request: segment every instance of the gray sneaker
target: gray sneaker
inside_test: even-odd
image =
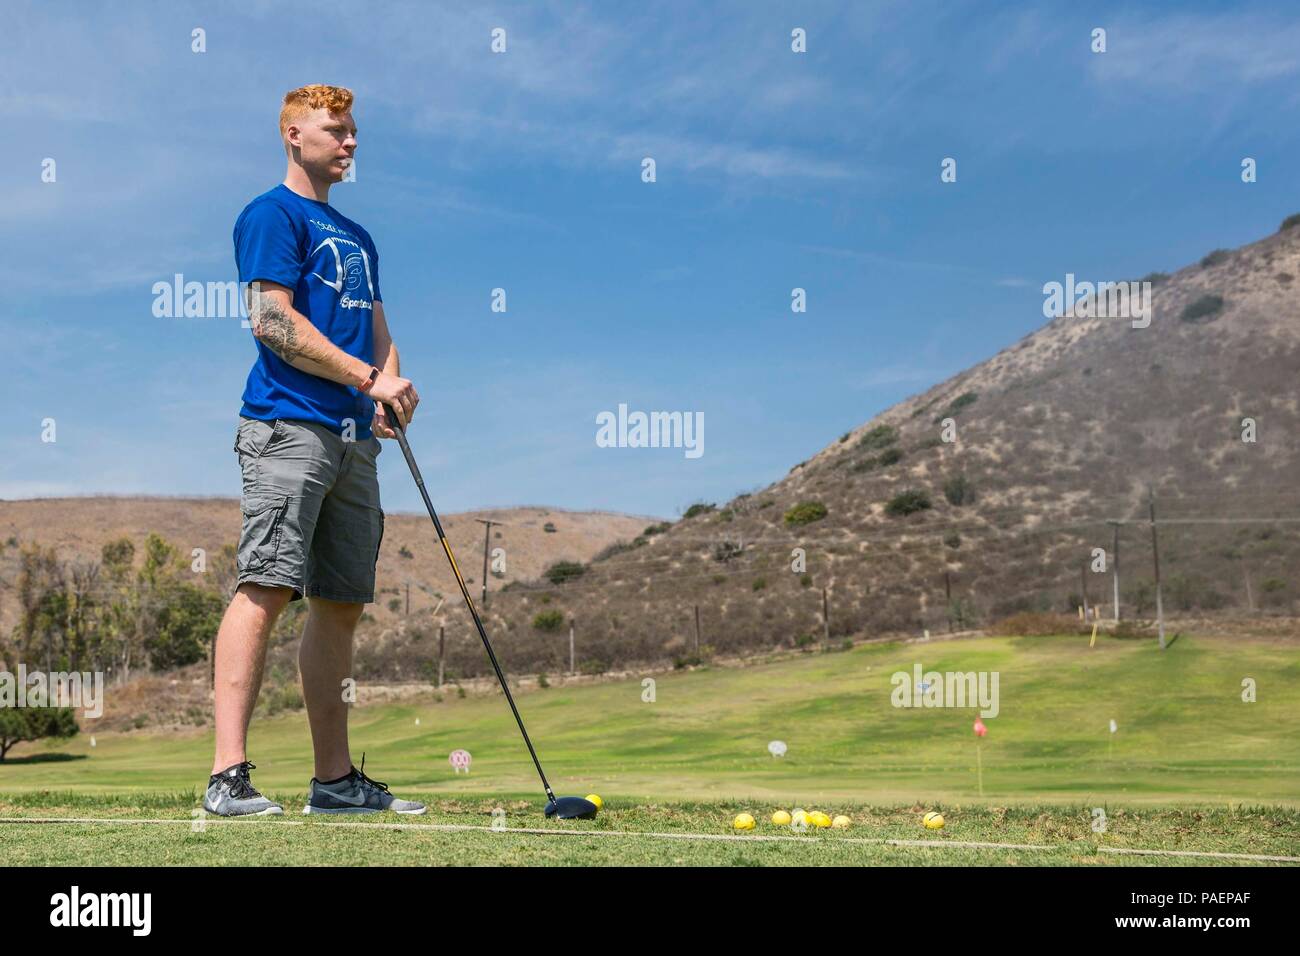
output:
[[[420,803],[394,797],[386,784],[371,779],[363,773],[365,760],[363,754],[362,771],[353,766],[348,775],[334,781],[322,782],[313,777],[310,783],[308,799],[303,814],[328,814],[373,813],[389,810],[403,815],[423,815],[427,808]]]
[[[211,776],[203,801],[204,810],[213,814],[230,817],[250,815],[265,816],[283,814],[283,808],[260,794],[251,784],[249,773],[256,766],[247,760]]]

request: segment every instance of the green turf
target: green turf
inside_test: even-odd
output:
[[[728,833],[731,814],[745,808],[763,819],[777,806],[843,810],[856,818],[850,836],[924,838],[915,817],[934,805],[951,809],[945,839],[1054,843],[1053,828],[1081,845],[1054,862],[1141,863],[1142,859],[1090,853],[1089,807],[1106,807],[1111,819],[1148,820],[1124,838],[1211,851],[1300,854],[1295,815],[1300,799],[1300,658],[1291,642],[1183,637],[1162,654],[1153,642],[1062,637],[978,639],[863,645],[846,652],[809,654],[742,667],[655,674],[655,701],[644,702],[641,679],[535,690],[520,696],[520,705],[558,794],[601,793],[612,806],[596,825],[635,830],[681,825],[703,833]],[[376,862],[789,862],[1026,862],[1022,854],[987,850],[948,851],[843,843],[842,833],[811,836],[818,843],[692,843],[647,838],[534,837],[520,834],[334,830],[314,819],[304,826],[274,828],[279,821],[246,821],[238,839],[217,826],[197,835],[165,827],[104,831],[71,824],[17,841],[27,859],[54,862],[93,844],[108,859],[127,861],[144,846],[162,861],[313,860],[361,861],[374,840],[385,848]],[[489,823],[490,803],[515,808],[511,826],[540,821],[539,787],[501,694],[365,706],[365,684],[351,721],[354,754],[367,751],[367,773],[442,808],[426,821]],[[209,770],[212,741],[209,732],[101,734],[93,750],[86,735],[60,745],[20,746],[0,769],[0,812],[30,814],[60,805],[72,816],[127,812],[185,818]],[[890,675],[919,661],[928,670],[999,671],[1001,710],[980,745],[984,795],[979,794],[972,709],[892,707]],[[259,787],[285,801],[294,821],[312,770],[305,716],[299,713],[255,722],[249,745]],[[446,756],[460,746],[475,755],[471,775],[454,775]],[[1211,834],[1189,819],[1195,814],[1237,822]],[[1027,814],[1048,821],[1036,832],[1005,822]],[[1240,700],[1244,677],[1257,681],[1258,702]],[[773,759],[765,748],[772,738],[788,742],[787,756]]]
[[[1104,834],[1093,831],[1094,816],[1088,807],[940,807],[948,820],[942,832],[922,828],[920,808],[872,807],[839,802],[818,808],[852,817],[849,829],[798,833],[760,819],[755,831],[736,835],[729,826],[736,812],[754,807],[738,803],[684,803],[631,806],[613,802],[593,821],[546,821],[534,802],[484,799],[434,799],[426,816],[304,817],[292,812],[281,818],[215,822],[193,819],[194,794],[154,794],[129,806],[113,798],[46,792],[0,800],[0,828],[10,865],[258,865],[1034,865],[1132,866],[1137,865],[1283,865],[1275,861],[1204,857],[1118,855],[1109,850],[1127,848],[1296,857],[1300,811],[1280,809],[1196,810],[1175,808],[1128,810],[1112,808]],[[43,823],[36,820],[71,817],[174,822],[168,823]],[[969,842],[1025,845],[1041,849],[962,846]],[[277,794],[291,810],[300,805],[302,794]],[[429,829],[430,824],[476,828],[453,831]],[[491,829],[497,807],[503,830]],[[597,831],[597,835],[568,835],[574,830]],[[940,845],[911,845],[923,840]],[[33,823],[11,822],[19,816]]]
[[[970,709],[898,709],[890,705],[890,675],[920,660],[927,670],[998,670],[1002,709],[981,745],[985,802],[1276,804],[1300,807],[1300,656],[1291,644],[1183,637],[1163,654],[1150,642],[1105,640],[1089,650],[1087,638],[1003,638],[860,646],[849,652],[813,654],[753,666],[654,674],[656,699],[645,703],[640,679],[533,691],[520,696],[520,706],[557,791],[653,799],[749,798],[780,802],[839,799],[888,803],[977,801],[976,746]],[[353,751],[367,751],[367,772],[394,785],[449,795],[481,793],[536,795],[536,779],[501,694],[459,699],[451,692],[444,699],[355,708],[351,721]],[[85,734],[64,744],[19,745],[0,769],[0,793],[56,788],[90,792],[193,789],[210,771],[211,732],[100,734],[93,750]],[[255,721],[249,744],[259,786],[303,790],[313,770],[304,713]],[[472,774],[456,776],[446,758],[460,746],[474,754]],[[1258,702],[1241,702],[1241,678],[1257,680]],[[787,756],[776,760],[765,749],[772,738],[788,742]],[[74,759],[21,759],[33,750]],[[1112,740],[1107,728],[1113,717],[1120,728]]]

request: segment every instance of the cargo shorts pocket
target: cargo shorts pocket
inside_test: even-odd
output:
[[[237,431],[233,448],[235,452],[258,458],[262,457],[281,432],[281,419],[276,419],[270,422],[254,419],[241,419]]]
[[[379,533],[375,551],[375,557],[374,562],[377,566],[385,528],[385,514],[382,508],[378,509],[379,521]]]
[[[261,572],[273,567],[277,559],[289,501],[288,496],[258,496],[244,499],[241,504],[243,523],[237,559],[238,570],[242,572]]]

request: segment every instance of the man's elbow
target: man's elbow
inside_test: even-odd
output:
[[[265,304],[250,314],[250,324],[255,338],[289,362],[299,354],[299,343],[296,329],[292,319],[278,303],[271,302]]]

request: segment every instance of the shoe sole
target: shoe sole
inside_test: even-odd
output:
[[[274,816],[283,815],[284,811],[279,807],[270,807],[264,810],[250,813],[236,814],[221,813],[204,806],[203,810],[207,813],[217,816],[230,819],[248,816]]]
[[[377,808],[351,807],[330,809],[313,807],[307,804],[302,811],[303,815],[320,814],[369,814],[386,812]],[[417,810],[398,810],[390,811],[401,815],[424,815],[427,809],[423,807]]]

